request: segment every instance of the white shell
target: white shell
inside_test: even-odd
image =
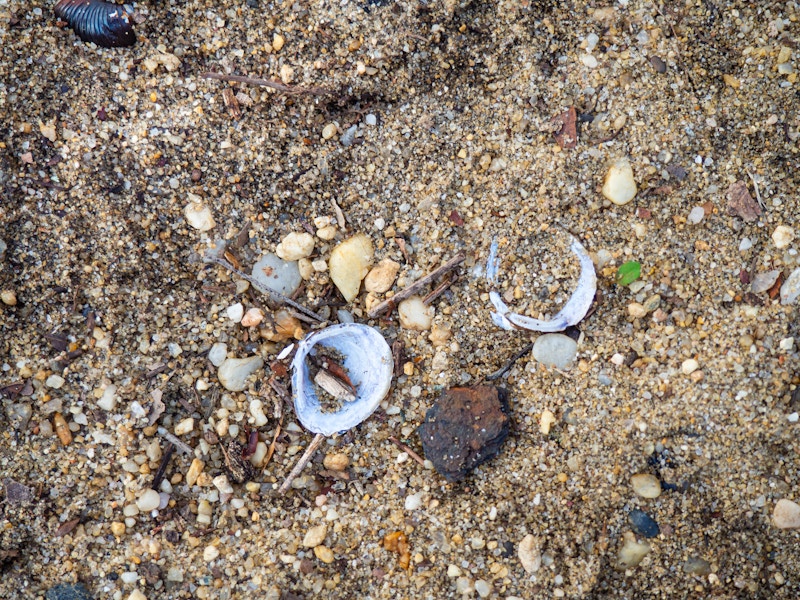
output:
[[[556,314],[552,320],[545,321],[510,312],[509,308],[502,300],[499,294],[495,291],[490,291],[490,299],[496,311],[492,313],[492,319],[495,324],[506,330],[523,329],[544,332],[559,332],[579,322],[584,318],[592,303],[596,292],[596,275],[593,263],[587,251],[583,246],[574,236],[570,236],[571,240],[570,250],[578,257],[582,269],[576,289],[560,311]],[[497,241],[491,244],[489,259],[487,266],[487,278],[490,283],[494,283],[497,275],[499,260],[496,256],[497,250]]]
[[[393,373],[393,359],[390,347],[379,331],[366,325],[354,323],[342,323],[311,333],[298,343],[297,351],[292,362],[292,383],[295,412],[302,425],[310,431],[328,436],[347,430],[359,424],[374,412],[389,391]],[[345,403],[338,412],[322,412],[307,365],[306,358],[317,344],[334,349],[344,357],[343,365],[356,391],[356,400]]]

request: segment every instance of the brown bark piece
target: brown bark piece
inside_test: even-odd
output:
[[[561,147],[565,149],[571,149],[576,147],[577,143],[577,129],[576,125],[577,119],[576,108],[572,107],[552,119],[552,121],[557,126],[560,122],[561,127],[555,131],[554,135],[557,143]]]
[[[507,393],[504,389],[493,386],[484,385],[470,388],[453,388],[446,390],[436,404],[427,411],[425,422],[419,427],[419,433],[426,458],[432,462],[437,471],[449,481],[463,480],[469,472],[498,453],[508,434],[509,428]]]
[[[755,221],[761,214],[762,210],[759,204],[750,195],[745,183],[740,180],[730,185],[727,191],[728,209],[729,214],[741,217],[744,221],[749,222]]]

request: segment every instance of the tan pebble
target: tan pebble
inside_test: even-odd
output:
[[[791,243],[795,236],[794,230],[787,226],[779,225],[772,234],[772,239],[776,247],[780,249],[787,247]]]
[[[661,494],[661,486],[659,481],[655,476],[648,474],[636,474],[631,477],[631,483],[635,493],[642,497],[651,499],[656,498]]]
[[[345,470],[349,464],[349,458],[343,453],[328,453],[323,460],[323,464],[326,469],[339,472]]]
[[[279,52],[284,46],[285,42],[285,38],[279,34],[274,34],[272,42],[272,48],[275,52]]]
[[[329,224],[319,228],[316,233],[319,238],[326,241],[332,240],[336,236],[338,229],[336,225]]]
[[[632,168],[627,158],[619,158],[610,167],[606,175],[602,189],[602,194],[613,203],[619,205],[624,205],[631,201],[637,193],[637,189]]]
[[[726,85],[734,89],[738,89],[740,86],[740,82],[737,78],[732,75],[725,73],[727,74],[723,74],[723,80]]]
[[[394,282],[400,269],[400,264],[390,259],[386,258],[378,263],[367,275],[364,280],[364,287],[368,292],[383,293],[391,289]]]
[[[306,533],[303,540],[303,546],[307,548],[314,548],[323,543],[327,534],[327,525],[324,523],[310,528]]]
[[[532,534],[528,534],[520,542],[518,550],[518,557],[523,568],[528,574],[532,574],[538,571],[541,566],[541,546],[538,540]]]
[[[690,375],[699,368],[699,364],[697,360],[693,359],[688,359],[682,362],[681,369],[682,373],[686,375]]]
[[[65,419],[64,418],[61,413],[55,413],[53,420],[53,424],[57,435],[63,446],[66,446],[70,444],[73,438],[70,430]]]
[[[800,528],[800,505],[788,499],[780,499],[776,504],[773,513],[773,522],[775,526],[781,529],[796,529]]]
[[[618,555],[618,564],[623,567],[628,568],[637,566],[651,550],[650,544],[646,542],[637,542],[635,535],[629,531],[623,534],[623,545],[620,549]]]
[[[410,376],[414,375],[414,366],[413,362],[409,361],[403,364],[403,371],[405,375]]]
[[[5,304],[9,306],[15,306],[17,303],[17,298],[15,292],[7,289],[0,292],[0,300]]]
[[[306,232],[292,232],[285,236],[282,240],[276,247],[275,254],[282,259],[288,261],[295,261],[310,256],[314,249],[314,237],[310,234]]]
[[[334,553],[330,549],[323,545],[320,545],[313,548],[315,556],[324,563],[329,564],[334,561]]]
[[[352,302],[358,294],[363,279],[369,270],[373,255],[373,247],[370,238],[364,234],[358,234],[338,244],[331,253],[328,265],[331,279],[342,294],[347,302]]]
[[[190,226],[199,231],[204,232],[214,228],[215,224],[210,208],[205,204],[201,202],[199,197],[190,194],[190,197],[194,197],[198,201],[192,201],[184,207],[184,215]]]
[[[186,473],[186,481],[187,485],[192,486],[196,483],[199,476],[202,472],[204,468],[204,462],[196,457],[192,462],[189,468]]]
[[[426,306],[420,296],[414,296],[402,301],[398,306],[398,314],[401,327],[412,330],[421,331],[426,331],[431,327],[435,310],[433,306]]]
[[[639,303],[632,303],[627,306],[628,314],[632,317],[637,318],[641,318],[647,315],[647,311],[643,305]]]
[[[194,430],[194,418],[189,417],[184,419],[177,424],[174,429],[174,435],[183,435],[190,432]]]
[[[337,130],[337,126],[333,123],[329,123],[322,129],[322,137],[324,140],[328,140],[332,138],[336,134]]]
[[[57,134],[54,124],[45,124],[41,122],[39,124],[41,134],[51,142],[55,142]]]
[[[435,348],[441,347],[447,344],[451,338],[452,334],[452,327],[448,324],[437,324],[439,323],[433,325],[429,337],[429,339]]]
[[[540,432],[545,435],[549,435],[551,427],[555,422],[556,420],[554,413],[549,410],[545,409],[542,413],[540,419]]]
[[[259,325],[262,321],[264,317],[263,311],[259,308],[254,307],[247,310],[243,316],[241,320],[241,325],[244,327],[251,327]]]
[[[126,527],[124,523],[115,521],[111,523],[111,530],[112,534],[116,537],[120,537],[124,535],[126,531]]]
[[[147,600],[147,596],[139,590],[137,589],[136,589],[132,591],[127,600]]]
[[[704,379],[704,372],[700,370],[698,370],[692,373],[691,372],[690,378],[694,383],[698,383]]]
[[[217,546],[213,545],[209,545],[204,549],[203,553],[203,557],[206,562],[210,562],[214,560],[219,557],[220,552]]]

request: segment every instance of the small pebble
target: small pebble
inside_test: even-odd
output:
[[[210,208],[205,204],[201,202],[198,197],[198,201],[193,201],[186,205],[184,209],[184,215],[190,226],[202,232],[208,231],[214,228],[215,224]]]
[[[627,310],[630,317],[637,318],[641,318],[647,315],[647,311],[643,305],[635,302],[628,305]]]
[[[244,306],[240,303],[236,303],[226,308],[226,315],[232,322],[236,323],[240,323],[243,317],[244,311]]]
[[[85,586],[81,583],[75,584],[58,584],[48,589],[46,593],[46,600],[93,600],[93,596]]]
[[[264,317],[263,311],[260,308],[254,307],[247,310],[244,314],[241,319],[241,325],[244,327],[252,327],[257,326],[263,321]]]
[[[297,261],[284,261],[275,254],[267,253],[260,258],[254,265],[252,271],[253,285],[261,292],[273,291],[289,297],[295,292],[302,282]]]
[[[739,245],[739,251],[746,251],[752,248],[753,244],[752,242],[749,238],[745,237],[741,241]]]
[[[197,482],[198,478],[202,472],[204,468],[204,462],[198,458],[194,458],[187,471],[185,476],[187,485],[191,487]]]
[[[617,559],[619,565],[626,568],[630,568],[639,565],[646,555],[650,552],[651,548],[650,544],[646,542],[637,542],[635,535],[631,532],[625,532],[623,535],[623,544],[619,551]]]
[[[618,158],[610,167],[606,175],[602,189],[602,195],[615,204],[620,205],[626,204],[634,198],[637,192],[637,188],[632,168],[627,158]]]
[[[794,230],[787,226],[780,225],[773,231],[772,238],[775,246],[780,249],[787,247],[791,243],[795,236]]]
[[[279,52],[284,46],[285,42],[285,37],[277,33],[273,35],[272,47],[275,52]]]
[[[1,291],[0,292],[0,299],[5,305],[10,306],[15,306],[17,303],[17,296],[13,290],[6,289]]]
[[[794,303],[799,296],[800,298],[800,268],[793,271],[782,285],[780,290],[781,304],[786,305]]]
[[[703,559],[696,557],[690,557],[684,562],[682,567],[684,572],[691,575],[706,576],[711,572],[711,566],[709,562]]]
[[[540,419],[540,432],[545,435],[549,435],[551,427],[556,421],[554,413],[549,410],[545,409],[542,413]]]
[[[401,327],[411,330],[420,331],[425,331],[431,328],[435,310],[431,305],[425,305],[421,297],[417,296],[412,296],[398,304],[398,314]]]
[[[217,546],[213,545],[210,545],[205,548],[203,553],[203,557],[206,562],[211,562],[219,557],[220,552]]]
[[[480,579],[476,580],[474,586],[475,590],[481,598],[486,598],[490,596],[492,592],[492,588],[491,584],[484,580]]]
[[[753,293],[760,293],[768,291],[776,282],[781,272],[780,270],[776,269],[762,273],[759,273],[754,276],[751,283],[751,289]]]
[[[422,505],[421,493],[411,494],[405,497],[404,506],[405,510],[412,511],[418,509]]]
[[[347,302],[352,302],[358,294],[362,281],[367,274],[373,257],[373,247],[370,238],[364,234],[358,234],[337,245],[331,253],[328,264],[331,279]]]
[[[46,386],[53,389],[59,389],[63,386],[65,382],[64,378],[58,375],[53,374],[48,377],[45,382]]]
[[[532,534],[528,534],[520,542],[518,550],[518,557],[523,568],[528,574],[532,574],[538,571],[541,567],[542,562],[541,545],[537,539]]]
[[[315,243],[312,235],[306,232],[291,232],[276,246],[275,254],[282,259],[288,261],[295,261],[310,256],[313,252]]]
[[[699,364],[697,360],[693,359],[688,359],[682,362],[681,368],[682,374],[689,375],[695,371],[699,368]]]
[[[112,534],[116,537],[120,537],[124,535],[126,531],[126,527],[125,523],[117,521],[113,521],[110,526]]]
[[[337,126],[333,123],[329,123],[322,129],[322,137],[324,140],[328,140],[332,138],[336,134],[337,130]]]
[[[391,288],[395,280],[400,269],[400,264],[387,258],[382,260],[374,267],[369,272],[364,280],[364,287],[367,292],[384,293]]]
[[[552,333],[539,336],[534,343],[532,355],[535,360],[543,365],[563,370],[567,369],[575,359],[577,352],[577,342],[568,336],[557,333]]]
[[[219,380],[225,389],[232,391],[244,391],[247,387],[247,380],[249,376],[259,370],[263,365],[263,359],[259,356],[252,356],[250,357],[238,359],[234,358],[227,358],[218,369],[217,374]]]
[[[349,464],[349,460],[346,454],[336,452],[338,453],[333,453],[327,454],[323,460],[323,464],[326,469],[333,471],[340,472],[345,470]]]
[[[631,477],[631,484],[635,493],[642,497],[652,499],[657,498],[661,493],[661,485],[659,481],[655,476],[648,474],[636,474]]]
[[[314,547],[313,551],[315,555],[318,559],[324,563],[329,564],[333,562],[335,557],[333,552],[327,547],[323,545],[318,546]]]
[[[365,124],[369,126],[375,126],[377,123],[377,119],[376,115],[370,113],[365,116]]]
[[[208,356],[209,361],[216,367],[219,367],[224,361],[227,357],[227,344],[220,342],[213,345],[209,351]]]
[[[307,548],[315,548],[323,543],[327,534],[327,524],[324,523],[319,525],[314,526],[307,530],[303,540],[303,546]]]
[[[800,505],[788,499],[780,499],[776,504],[773,513],[773,522],[776,527],[780,529],[795,529],[800,528]]]
[[[253,425],[256,427],[261,427],[267,424],[268,419],[264,412],[263,403],[260,399],[252,399],[249,404],[249,411],[253,419]]]
[[[194,418],[189,417],[182,420],[175,426],[174,430],[174,434],[178,436],[187,434],[194,430]]]
[[[646,538],[652,538],[658,536],[660,532],[660,529],[656,521],[643,511],[634,508],[629,515],[629,521],[633,530],[636,534]]]
[[[136,501],[136,506],[141,512],[148,513],[158,508],[160,504],[161,500],[159,493],[155,490],[151,489],[147,489]]]
[[[703,219],[705,215],[705,209],[701,206],[695,206],[690,212],[687,218],[687,222],[691,224],[699,224]]]

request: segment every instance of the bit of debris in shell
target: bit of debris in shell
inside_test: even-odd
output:
[[[386,395],[391,384],[393,369],[393,359],[390,347],[378,330],[365,325],[354,323],[344,323],[313,332],[297,344],[297,350],[292,363],[292,382],[295,411],[301,423],[310,431],[328,436],[350,429],[371,415]],[[327,375],[323,375],[324,385],[315,380],[307,358],[322,355],[322,362],[330,367],[316,372],[328,371]],[[320,387],[335,398],[346,400],[338,409],[332,412],[326,410],[319,395]],[[344,373],[345,378],[330,369],[333,361],[326,358],[332,352],[341,357],[340,366]],[[348,389],[353,397],[351,401],[346,401]],[[325,385],[330,385],[333,391],[326,389]]]

